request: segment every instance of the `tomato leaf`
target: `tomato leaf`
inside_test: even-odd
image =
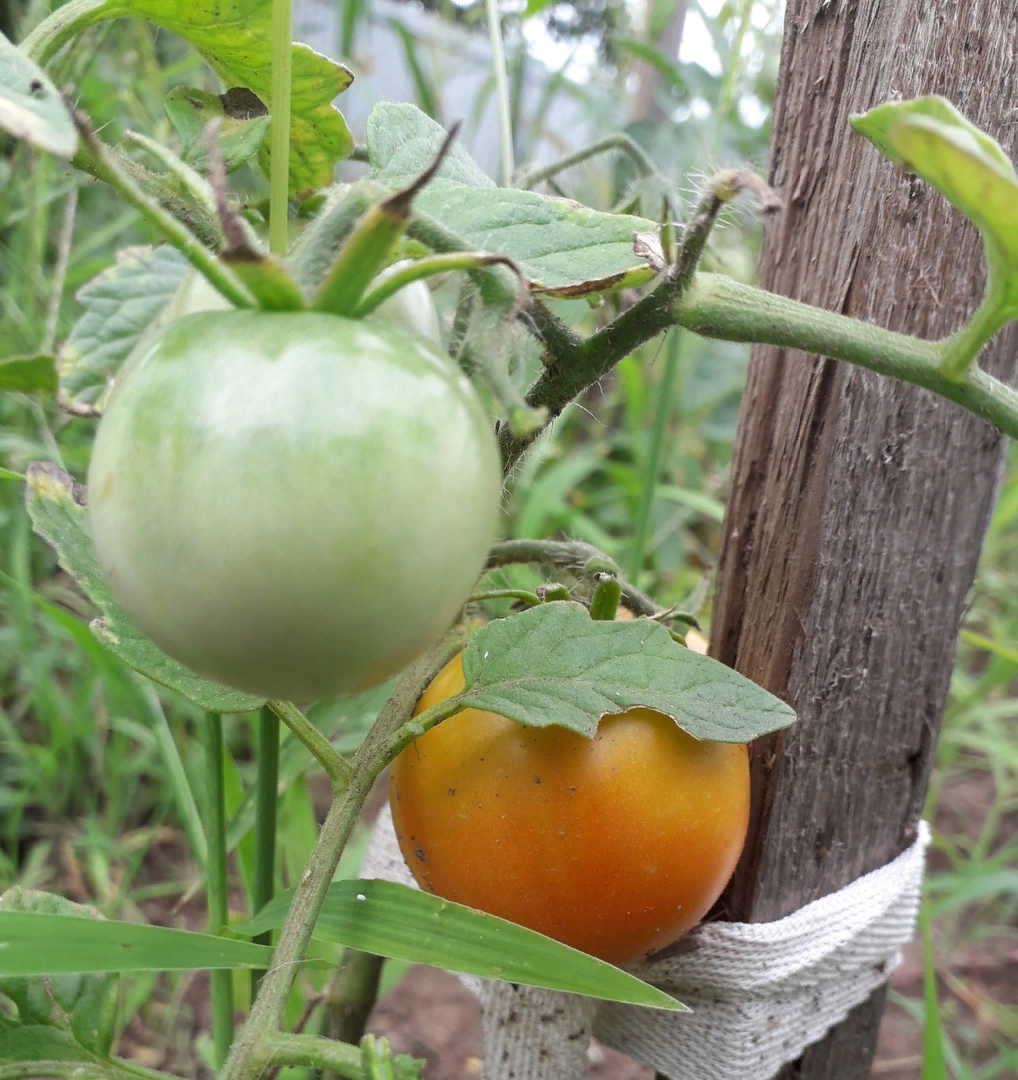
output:
[[[4,973],[0,978],[0,994],[6,995],[17,1007],[20,1023],[58,1029],[63,1033],[70,1033],[80,1046],[93,1053],[104,1055],[109,1054],[114,1033],[119,977],[112,973],[63,973],[46,979],[15,977],[10,974],[16,966],[9,964],[5,949],[3,967]],[[81,920],[105,921],[94,907],[79,905],[54,894],[13,887],[0,896],[0,919],[6,913],[59,917],[67,922],[73,917],[72,931],[86,929],[79,925]],[[9,1059],[0,1055],[0,1061]]]
[[[674,718],[681,728],[700,740],[741,743],[786,726],[796,719],[792,708],[723,664],[678,645],[664,627],[647,619],[613,622],[594,621],[580,603],[560,601],[539,605],[523,613],[488,623],[471,636],[464,651],[463,664],[466,689],[460,697],[464,706],[490,711],[531,726],[559,725],[591,738],[602,716],[638,706],[650,707]]]
[[[52,976],[67,973],[256,968],[265,967],[271,959],[272,948],[246,941],[165,927],[106,920],[97,921],[73,919],[60,915],[0,911],[0,947],[3,951],[5,976]]]
[[[35,531],[56,550],[60,564],[75,580],[103,615],[92,623],[93,634],[126,664],[157,682],[180,693],[203,708],[218,713],[244,712],[261,707],[264,699],[223,686],[196,674],[165,654],[136,628],[110,596],[92,544],[84,502],[85,492],[69,475],[50,463],[36,462],[29,465],[26,474],[26,505]]]
[[[458,144],[443,163],[436,177],[416,196],[415,208],[437,219],[475,249],[507,255],[519,262],[535,292],[563,296],[578,296],[641,283],[654,276],[645,259],[633,253],[634,233],[656,230],[656,223],[643,218],[599,212],[569,200],[516,189],[497,187]],[[366,135],[373,177],[394,190],[405,187],[434,157],[445,135],[443,128],[412,105],[378,104],[367,118]]]
[[[218,96],[196,88],[179,86],[171,89],[164,102],[165,110],[181,141],[181,159],[203,172],[207,164],[207,151],[203,137],[206,125],[215,118],[220,121],[216,136],[225,167],[228,172],[237,168],[255,154],[268,132],[271,120],[263,101],[249,91],[232,90]]]
[[[535,932],[509,922],[401,884],[380,880],[359,879],[333,882],[312,934],[317,938],[380,955],[443,967],[449,970],[675,1011],[686,1009],[679,1001],[621,970]],[[292,900],[293,890],[277,895],[252,921],[237,930],[252,935],[280,927]]]
[[[0,33],[0,129],[42,150],[67,159],[73,156],[77,148],[77,134],[71,117],[56,87],[42,70]]]
[[[986,319],[989,332],[1018,316],[1018,173],[998,143],[966,119],[948,100],[933,95],[908,101],[886,103],[850,119],[853,129],[868,138],[881,152],[896,164],[907,168],[936,188],[978,228],[983,239],[988,268],[986,300],[992,308]]]
[[[236,0],[225,6],[215,0],[192,0],[185,4],[175,0],[94,0],[88,5],[72,5],[69,11],[56,11],[27,38],[22,47],[33,56],[49,56],[66,41],[89,25],[111,18],[133,16],[146,19],[189,40],[227,86],[247,88],[266,104],[271,101],[272,0]],[[336,162],[350,154],[353,139],[341,114],[332,105],[333,99],[351,85],[353,74],[341,64],[319,54],[302,43],[292,45],[291,115],[289,191],[300,192],[328,185]],[[263,138],[259,157],[267,167],[269,143]]]
[[[189,263],[174,247],[163,245],[155,248],[133,247],[118,252],[116,263],[83,286],[75,298],[85,307],[59,352],[58,371],[62,395],[71,406],[84,407],[101,411],[118,370],[142,336],[161,321],[160,317],[189,270]]]
[[[48,354],[36,354],[25,356],[13,356],[0,361],[0,391],[20,391],[27,392],[40,390],[50,392],[55,391],[57,386],[57,378],[53,357]]]
[[[60,1069],[52,1073],[44,1071],[46,1062],[72,1062],[95,1063],[96,1057],[75,1041],[71,1035],[54,1027],[32,1024],[7,1027],[0,1023],[0,1061],[4,1064],[23,1062],[39,1063],[42,1067],[36,1075],[65,1075],[66,1070]]]

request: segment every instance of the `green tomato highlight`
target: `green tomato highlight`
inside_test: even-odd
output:
[[[395,673],[435,642],[447,630],[477,579],[496,531],[501,491],[500,461],[492,425],[469,383],[445,354],[403,330],[317,313],[219,312],[188,315],[144,339],[122,370],[97,433],[88,475],[89,517],[97,554],[115,601],[158,646],[195,671],[245,691],[300,702],[373,686]]]

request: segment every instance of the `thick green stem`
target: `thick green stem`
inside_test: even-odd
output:
[[[376,777],[391,759],[393,736],[406,721],[431,678],[462,646],[466,628],[459,623],[432,649],[405,670],[354,758],[352,769],[343,762],[350,775],[344,787],[337,792],[297,886],[273,955],[272,965],[262,981],[257,997],[218,1080],[254,1080],[273,1062],[288,997],[341,856]],[[291,704],[275,702],[269,705],[286,723],[285,713],[291,710],[308,723]]]
[[[272,1037],[266,1062],[270,1065],[292,1065],[328,1070],[350,1080],[362,1080],[362,1054],[360,1048],[350,1044],[312,1035],[281,1033]]]
[[[287,1000],[300,963],[305,953],[340,858],[375,778],[382,767],[381,763],[358,755],[358,765],[345,789],[334,799],[296,889],[273,956],[272,965],[262,981],[259,994],[220,1074],[220,1080],[254,1080],[273,1061]]]
[[[270,701],[267,706],[295,735],[321,764],[336,790],[343,789],[353,778],[353,772],[349,763],[307,719],[292,703],[284,701]]]
[[[644,465],[643,488],[637,514],[633,544],[630,558],[629,577],[635,580],[641,572],[648,538],[665,435],[673,407],[683,333],[677,328],[669,332],[666,342],[666,358],[661,380],[656,390],[656,405],[651,439]]]
[[[272,14],[273,18],[272,84],[270,166],[270,224],[269,228],[270,250],[279,257],[285,255],[288,243],[288,205],[292,35],[292,0],[273,0]]]
[[[208,858],[206,870],[208,931],[213,934],[221,932],[228,924],[227,852],[224,795],[224,750],[222,716],[208,713],[205,720],[205,753],[206,835]],[[210,973],[214,1051],[217,1069],[225,1062],[233,1037],[233,1007],[232,974],[229,970],[215,970]]]
[[[279,719],[271,709],[263,707],[258,714],[257,769],[255,799],[254,856],[252,882],[252,914],[256,915],[273,898],[275,883],[275,860],[278,790],[279,738]],[[257,970],[251,972],[251,995],[253,1001],[265,971]],[[271,944],[271,932],[267,931],[253,939],[257,944]]]
[[[652,176],[658,174],[654,164],[640,145],[630,136],[624,133],[615,133],[566,156],[550,164],[533,167],[522,172],[517,182],[519,188],[526,190],[547,179],[603,153],[613,150],[622,151],[631,158],[641,176]]]
[[[964,381],[967,372],[975,366],[979,352],[993,334],[1009,320],[1001,316],[1001,300],[988,283],[986,294],[968,324],[943,342],[944,349],[940,363],[941,370],[948,379]]]
[[[838,359],[921,386],[957,403],[1013,438],[1018,438],[1018,392],[974,365],[959,382],[940,369],[946,343],[924,341],[766,292],[719,275],[704,273],[697,275],[675,306],[675,322],[704,336],[726,340],[771,344]]]
[[[70,2],[59,7],[33,29],[18,47],[40,66],[44,66],[62,46],[89,26],[107,17],[105,10],[108,6],[107,0],[70,0]]]
[[[359,1043],[364,1033],[367,1021],[377,997],[379,982],[385,958],[354,949],[346,949],[340,966],[330,980],[326,991],[325,1014],[325,1028],[323,1032],[329,1039],[347,1043]]]

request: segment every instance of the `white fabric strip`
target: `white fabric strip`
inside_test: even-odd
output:
[[[613,1003],[598,1003],[571,994],[463,978],[481,996],[485,1037],[485,1077],[489,1080],[580,1080],[586,1068],[586,1049],[592,1020],[596,1037],[675,1080],[768,1080],[869,996],[900,962],[900,948],[913,937],[930,834],[922,821],[914,844],[889,864],[775,922],[755,924],[713,922],[699,926],[682,939],[687,948],[679,956],[634,965],[628,970],[682,999],[694,1012],[677,1014]],[[378,823],[360,874],[415,885],[399,851],[387,806]]]

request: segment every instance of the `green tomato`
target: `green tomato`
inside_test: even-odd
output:
[[[324,314],[229,311],[187,315],[142,342],[121,373],[98,431],[88,475],[89,514],[96,550],[114,598],[145,633],[171,656],[201,673],[251,693],[300,701],[369,687],[392,675],[441,637],[470,593],[496,531],[501,489],[500,463],[493,428],[470,384],[446,355],[405,331]]]

